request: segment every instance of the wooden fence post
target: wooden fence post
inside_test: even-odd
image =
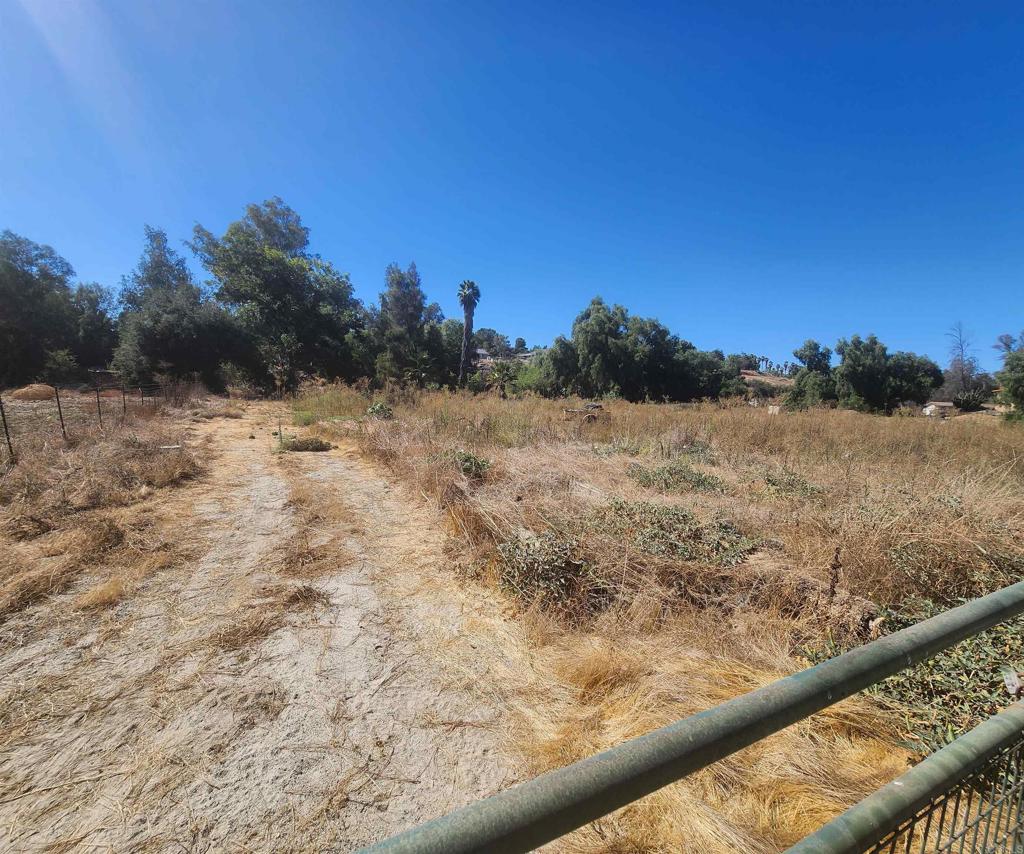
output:
[[[53,386],[55,394],[62,435],[63,439],[67,442],[67,436],[65,422],[63,417],[62,408],[59,395],[59,390],[57,386]]]
[[[10,458],[12,464],[16,463],[16,457],[13,448],[5,412],[3,405],[2,397],[0,397],[0,417],[5,435]]]
[[[95,389],[97,408],[99,426],[101,430],[103,429],[102,414],[101,406],[100,391],[98,387]]]

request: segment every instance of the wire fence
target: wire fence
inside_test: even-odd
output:
[[[194,389],[188,384],[171,383],[128,386],[117,383],[103,382],[88,386],[33,385],[19,391],[0,396],[0,428],[3,434],[0,450],[0,461],[17,462],[19,452],[48,439],[68,441],[87,433],[118,428],[138,415],[149,415],[165,406],[183,405],[194,396]]]
[[[984,765],[958,784],[934,799],[867,850],[867,854],[892,854],[896,852],[920,854],[927,852],[971,852],[975,854],[1021,854],[1024,850],[1024,781],[1022,777],[1024,757],[1024,738],[989,759]]]

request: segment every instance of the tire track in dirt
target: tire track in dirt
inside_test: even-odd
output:
[[[474,633],[488,629],[471,615],[479,608],[442,572],[443,536],[431,514],[409,503],[350,452],[273,455],[271,433],[280,414],[269,405],[251,405],[242,419],[200,423],[193,438],[210,442],[210,472],[203,481],[151,498],[146,507],[165,537],[188,543],[195,557],[156,575],[104,617],[82,618],[67,606],[75,591],[29,608],[6,624],[0,637],[0,718],[9,731],[0,742],[0,846],[9,850],[350,850],[494,792],[512,782],[508,764],[497,748],[501,718],[475,651]],[[294,578],[289,563],[296,540],[306,538],[321,557],[314,577]]]

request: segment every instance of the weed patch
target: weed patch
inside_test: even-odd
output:
[[[394,416],[394,411],[388,404],[382,401],[374,401],[366,410],[366,416],[379,420],[391,420]]]
[[[771,471],[765,474],[764,479],[768,492],[780,496],[788,496],[804,498],[810,498],[817,495],[822,491],[818,487],[812,484],[799,474],[787,468],[783,468],[777,471]]]
[[[455,450],[452,454],[452,458],[460,471],[469,479],[478,481],[483,479],[491,465],[491,461],[464,450]]]
[[[610,602],[610,591],[582,554],[578,541],[546,532],[534,537],[519,537],[498,546],[499,564],[499,579],[501,586],[524,606],[538,605],[542,610],[553,611],[570,619],[577,619],[597,612]]]
[[[1024,671],[1024,618],[1015,618],[966,640],[924,662],[891,677],[867,691],[901,710],[904,715],[909,747],[918,753],[927,754],[945,745],[1006,707],[1009,701],[1000,668],[1007,665]],[[907,600],[898,607],[881,610],[882,626],[888,632],[895,632],[946,611],[950,605],[936,603],[928,599],[915,597]],[[844,647],[829,645],[811,654],[812,660],[819,661],[846,651]]]
[[[590,525],[600,531],[623,539],[640,552],[657,556],[718,566],[736,566],[763,544],[759,539],[746,536],[729,520],[717,519],[707,523],[700,523],[694,515],[684,508],[643,501],[633,502],[614,498],[607,506],[596,511],[590,518]]]
[[[684,461],[676,460],[655,468],[648,468],[634,462],[627,469],[627,474],[642,486],[659,490],[663,492],[678,493],[690,491],[703,492],[724,492],[725,484],[720,478],[697,470]]]
[[[332,450],[333,446],[331,443],[316,437],[288,437],[282,443],[282,449],[291,452],[324,452]]]

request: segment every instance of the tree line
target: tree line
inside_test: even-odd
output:
[[[213,390],[242,385],[264,392],[292,390],[305,378],[442,387],[496,388],[501,392],[533,392],[544,395],[619,396],[629,400],[684,401],[771,392],[740,372],[759,371],[794,379],[786,401],[792,407],[831,405],[886,412],[907,401],[923,403],[941,388],[965,403],[987,399],[998,380],[1010,400],[1024,401],[1024,338],[1000,337],[1005,369],[995,379],[979,371],[961,326],[946,372],[924,355],[890,351],[873,336],[842,339],[833,351],[811,340],[793,352],[796,362],[776,364],[762,356],[701,350],[654,319],[631,315],[626,308],[595,298],[575,319],[571,332],[524,360],[512,357],[528,353],[525,340],[472,326],[482,290],[470,279],[456,287],[463,318],[446,318],[437,303],[428,301],[416,264],[387,266],[378,302],[367,306],[355,297],[349,276],[309,249],[309,232],[296,212],[277,197],[251,206],[219,236],[198,224],[186,245],[211,278],[197,283],[184,256],[171,246],[164,231],[146,226],[141,259],[122,280],[119,295],[98,284],[76,282],[72,266],[52,249],[5,230],[0,242],[0,387],[33,381],[68,382],[84,379],[85,368],[110,368],[131,386],[162,377],[197,377]],[[476,350],[485,350],[494,359],[486,373],[476,370]]]

